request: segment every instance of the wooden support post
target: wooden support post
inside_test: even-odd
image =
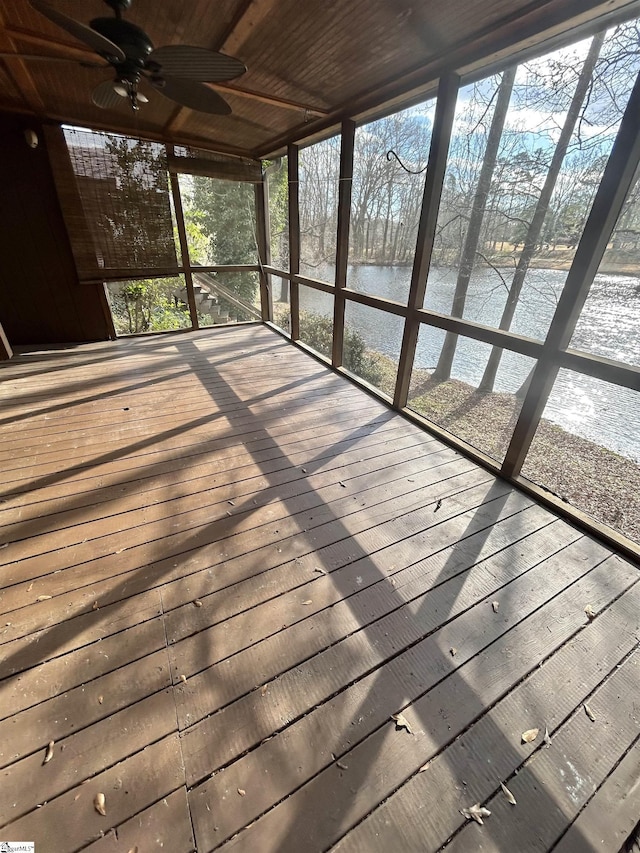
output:
[[[269,216],[268,201],[269,195],[267,179],[267,174],[263,173],[261,182],[255,185],[255,200],[256,216],[257,246],[258,252],[261,310],[262,321],[269,321],[273,319],[271,292],[271,278],[263,267],[271,265]]]
[[[298,157],[299,149],[297,145],[289,145],[287,150],[288,162],[288,200],[290,271],[291,275],[298,275],[300,266],[300,233],[299,210],[299,168]],[[291,340],[298,340],[300,336],[299,311],[299,286],[292,278],[290,287]]]
[[[581,312],[628,193],[633,186],[635,176],[640,164],[640,73],[634,86],[606,167],[569,272],[540,357],[533,372],[529,386],[501,471],[504,476],[511,478],[519,475],[558,373],[561,352],[568,347]]]
[[[347,272],[349,245],[349,234],[352,188],[355,130],[355,121],[344,120],[341,129],[341,144],[338,201],[335,286],[332,356],[333,367],[342,367],[343,355],[345,306],[344,290],[347,285]]]
[[[188,305],[192,327],[193,331],[199,329],[199,324],[193,284],[193,280],[189,257],[188,244],[182,203],[178,177],[176,173],[170,172],[170,180],[182,259],[182,264],[184,271]],[[168,146],[168,154],[173,155],[173,146]]]
[[[13,351],[8,339],[3,328],[0,323],[0,360],[10,360],[13,356]]]
[[[407,405],[410,382],[420,325],[418,310],[422,308],[423,304],[435,233],[458,91],[460,81],[458,75],[450,74],[439,81],[436,109],[429,154],[421,212],[408,303],[408,314],[406,318],[393,403],[394,408],[401,410]]]

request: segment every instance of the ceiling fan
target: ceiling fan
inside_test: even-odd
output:
[[[243,74],[247,68],[238,58],[200,47],[184,45],[171,45],[155,48],[147,34],[138,26],[123,19],[123,12],[131,8],[132,0],[103,0],[114,12],[115,17],[98,17],[86,25],[61,13],[42,0],[29,0],[31,6],[54,23],[93,49],[105,62],[101,64],[81,62],[82,66],[94,68],[113,68],[114,78],[98,84],[90,96],[96,106],[106,109],[116,107],[126,98],[134,112],[150,100],[139,88],[142,82],[148,83],[163,95],[181,105],[197,111],[220,115],[229,115],[232,109],[224,98],[204,84],[227,81]],[[0,53],[0,57],[16,57],[28,60],[57,61],[78,61],[56,57],[9,53]]]

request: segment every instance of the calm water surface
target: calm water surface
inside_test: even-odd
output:
[[[640,462],[640,393],[619,387],[563,369],[558,376],[544,416],[566,429]],[[571,344],[573,348],[640,366],[640,278],[620,275],[597,275]],[[555,270],[529,270],[511,330],[544,341],[567,273]],[[346,325],[363,336],[369,347],[398,360],[402,335],[402,319],[356,303],[347,303]],[[501,270],[505,282],[494,270],[478,270],[472,278],[464,314],[467,319],[497,326],[506,298],[506,286],[510,281],[510,270]],[[400,302],[407,302],[411,268],[395,267],[356,266],[348,269],[348,287]],[[453,366],[452,376],[474,385],[480,381],[491,347],[460,336]],[[454,269],[435,269],[429,273],[425,302],[426,308],[443,313],[450,312],[456,277]],[[515,392],[526,377],[533,363],[529,358],[504,351],[496,383],[496,391]],[[416,367],[429,369],[435,366],[445,333],[430,327],[422,327],[416,354]],[[332,313],[332,296],[302,286],[300,296],[301,309],[325,314]],[[331,281],[330,272],[319,269],[313,272],[314,277]]]

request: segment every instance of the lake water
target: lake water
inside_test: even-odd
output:
[[[640,393],[567,370],[561,370],[543,416],[574,433],[640,462]],[[620,275],[597,275],[571,344],[572,348],[635,365],[640,365],[640,278]],[[544,340],[566,277],[565,271],[532,269],[528,273],[511,331]],[[355,303],[347,303],[345,324],[363,336],[368,346],[398,360],[403,327],[402,318]],[[470,285],[464,315],[466,319],[497,326],[506,298],[506,289],[512,270],[500,270],[505,282],[494,269],[482,269],[475,272]],[[411,269],[406,267],[352,266],[348,272],[348,286],[356,290],[402,302],[407,300]],[[459,337],[452,377],[478,385],[492,347],[483,343]],[[450,269],[433,269],[428,278],[425,307],[441,313],[450,313],[457,272]],[[526,378],[533,363],[528,357],[504,351],[496,383],[496,391],[515,392]],[[425,325],[421,330],[416,353],[415,367],[430,369],[436,365],[445,332]],[[333,298],[309,287],[300,287],[301,309],[326,314],[332,313]],[[328,281],[334,280],[331,269],[318,268],[307,274]]]

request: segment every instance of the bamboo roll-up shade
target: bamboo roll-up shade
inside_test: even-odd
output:
[[[81,278],[98,270],[178,267],[174,235],[165,147],[160,144],[107,133],[65,128],[64,132],[71,168],[58,173],[59,194]],[[78,211],[63,209],[72,197],[79,203],[84,217],[78,217]],[[69,181],[73,182],[73,187],[64,186]],[[78,228],[78,218],[85,220]]]
[[[173,154],[169,156],[169,167],[171,171],[175,172],[241,182],[262,183],[262,170],[260,161],[247,158],[235,157],[214,152],[185,146],[176,146]]]

